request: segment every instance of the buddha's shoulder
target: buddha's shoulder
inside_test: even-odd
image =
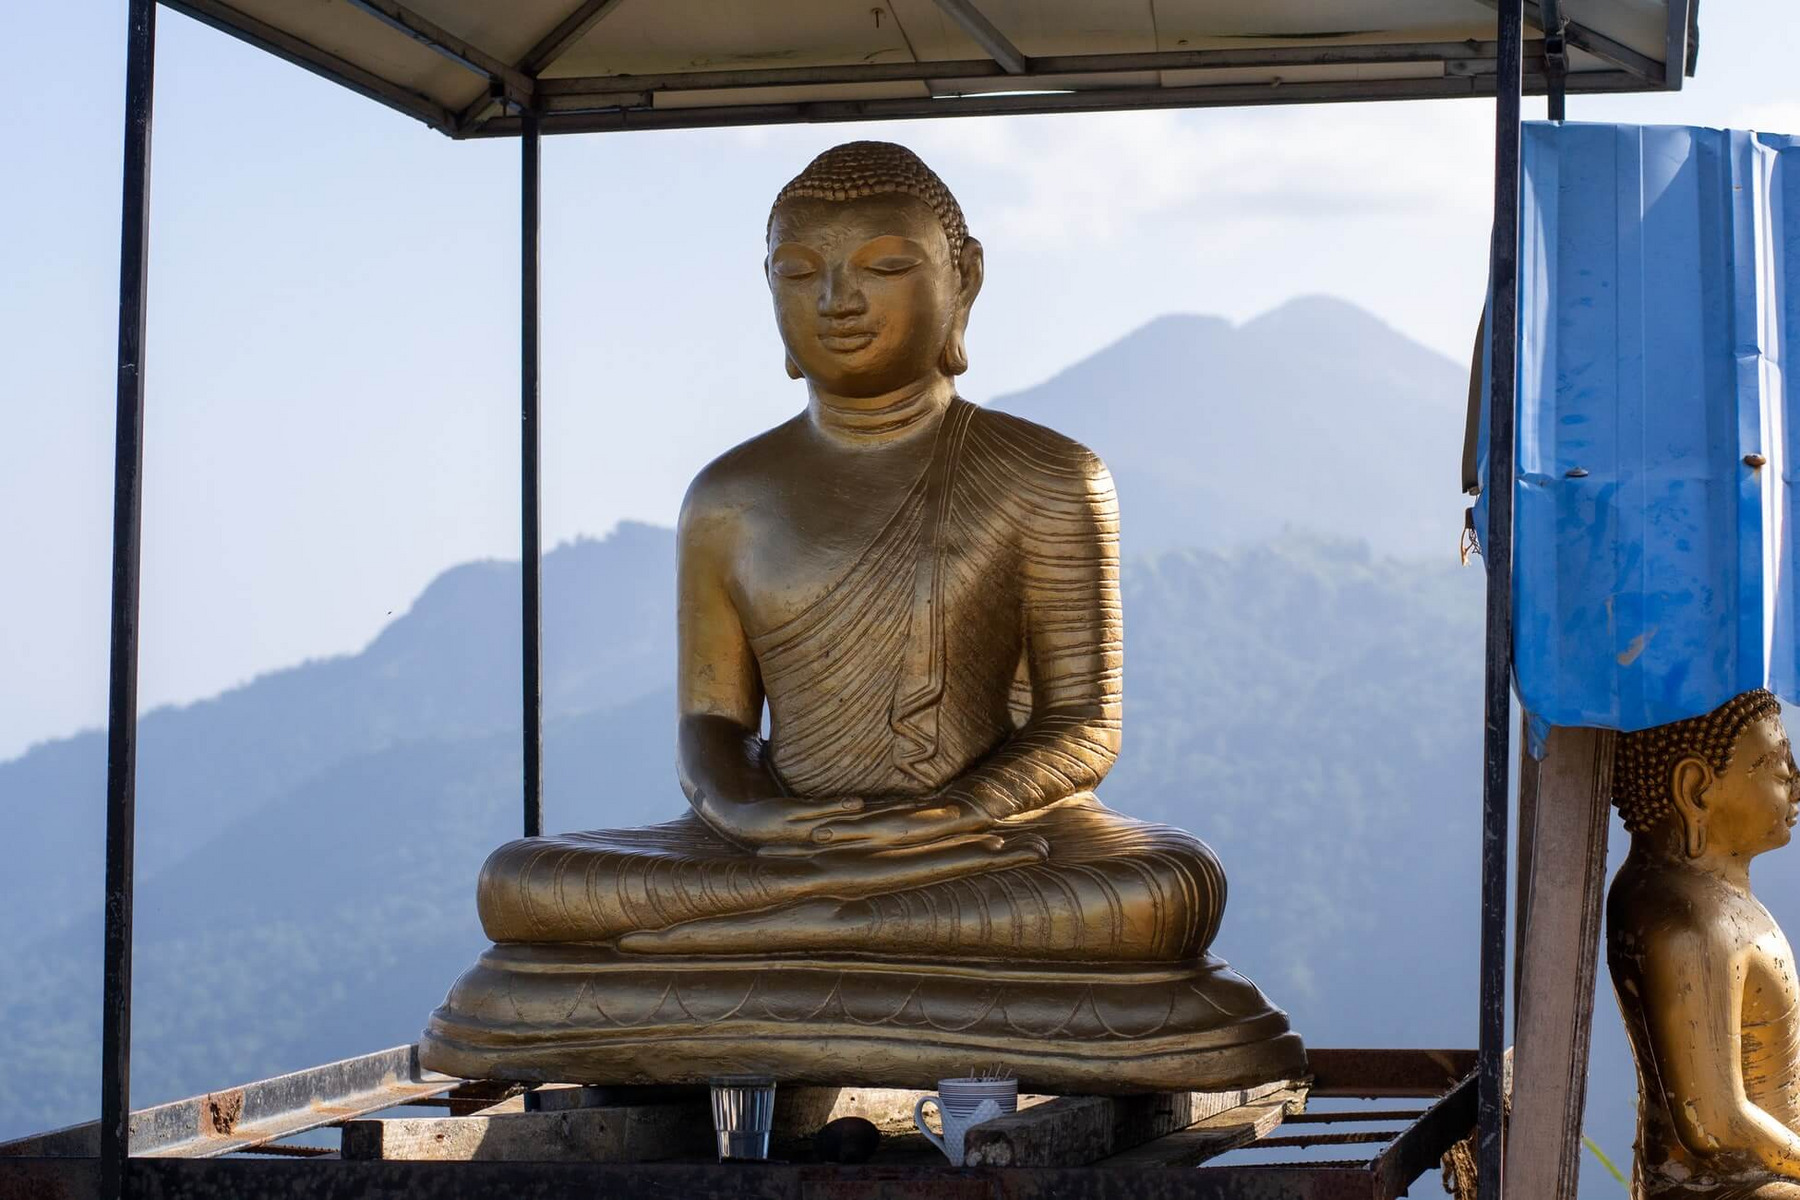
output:
[[[1044,487],[1092,495],[1100,492],[1110,494],[1113,486],[1110,474],[1101,458],[1081,442],[1042,425],[1007,412],[982,407],[977,409],[970,422],[970,435],[977,445],[1003,457],[1013,471],[1029,477]]]
[[[740,511],[745,504],[766,490],[769,479],[779,465],[790,460],[804,420],[802,415],[754,436],[724,452],[707,464],[691,481],[683,502],[683,523]]]
[[[1717,886],[1699,873],[1628,861],[1616,876],[1607,898],[1608,943],[1616,950],[1678,960],[1709,948],[1724,949],[1741,940],[1742,922],[1733,920]]]

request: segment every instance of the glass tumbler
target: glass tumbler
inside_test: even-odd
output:
[[[711,1103],[720,1160],[763,1160],[768,1158],[774,1110],[776,1082],[768,1076],[733,1075],[711,1078]]]

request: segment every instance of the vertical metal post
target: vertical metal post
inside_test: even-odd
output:
[[[540,836],[543,830],[542,791],[541,581],[540,394],[540,124],[537,112],[525,111],[521,139],[521,492],[522,574],[523,826],[525,837]]]
[[[1540,0],[1540,15],[1543,31],[1549,120],[1559,122],[1565,120],[1566,110],[1567,47],[1566,34],[1566,20],[1561,10],[1561,0]]]
[[[155,43],[155,0],[130,0],[128,15],[120,259],[106,803],[106,839],[100,1148],[101,1196],[107,1200],[125,1197],[125,1168],[129,1150],[133,887],[143,418],[149,198]]]
[[[1496,87],[1495,195],[1490,267],[1491,284],[1489,349],[1491,369],[1489,404],[1488,522],[1482,547],[1487,579],[1478,1092],[1478,1200],[1500,1200],[1502,1192],[1505,1011],[1508,791],[1512,658],[1512,539],[1515,381],[1516,375],[1518,238],[1520,185],[1523,0],[1500,0]]]

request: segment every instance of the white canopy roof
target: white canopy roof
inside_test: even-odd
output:
[[[505,0],[163,0],[179,10],[460,137],[517,134],[523,108],[537,108],[546,132],[826,121],[950,115],[1468,96],[1493,93],[1495,18],[1491,0]],[[1692,66],[1694,0],[1546,0],[1527,4],[1526,88],[1542,92],[1550,70],[1564,69],[1569,92],[1675,89]],[[1543,31],[1561,15],[1567,54]]]

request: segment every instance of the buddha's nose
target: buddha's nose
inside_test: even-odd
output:
[[[825,284],[820,293],[818,309],[821,316],[832,319],[839,319],[859,315],[867,311],[867,299],[848,269],[840,267],[826,272]]]

